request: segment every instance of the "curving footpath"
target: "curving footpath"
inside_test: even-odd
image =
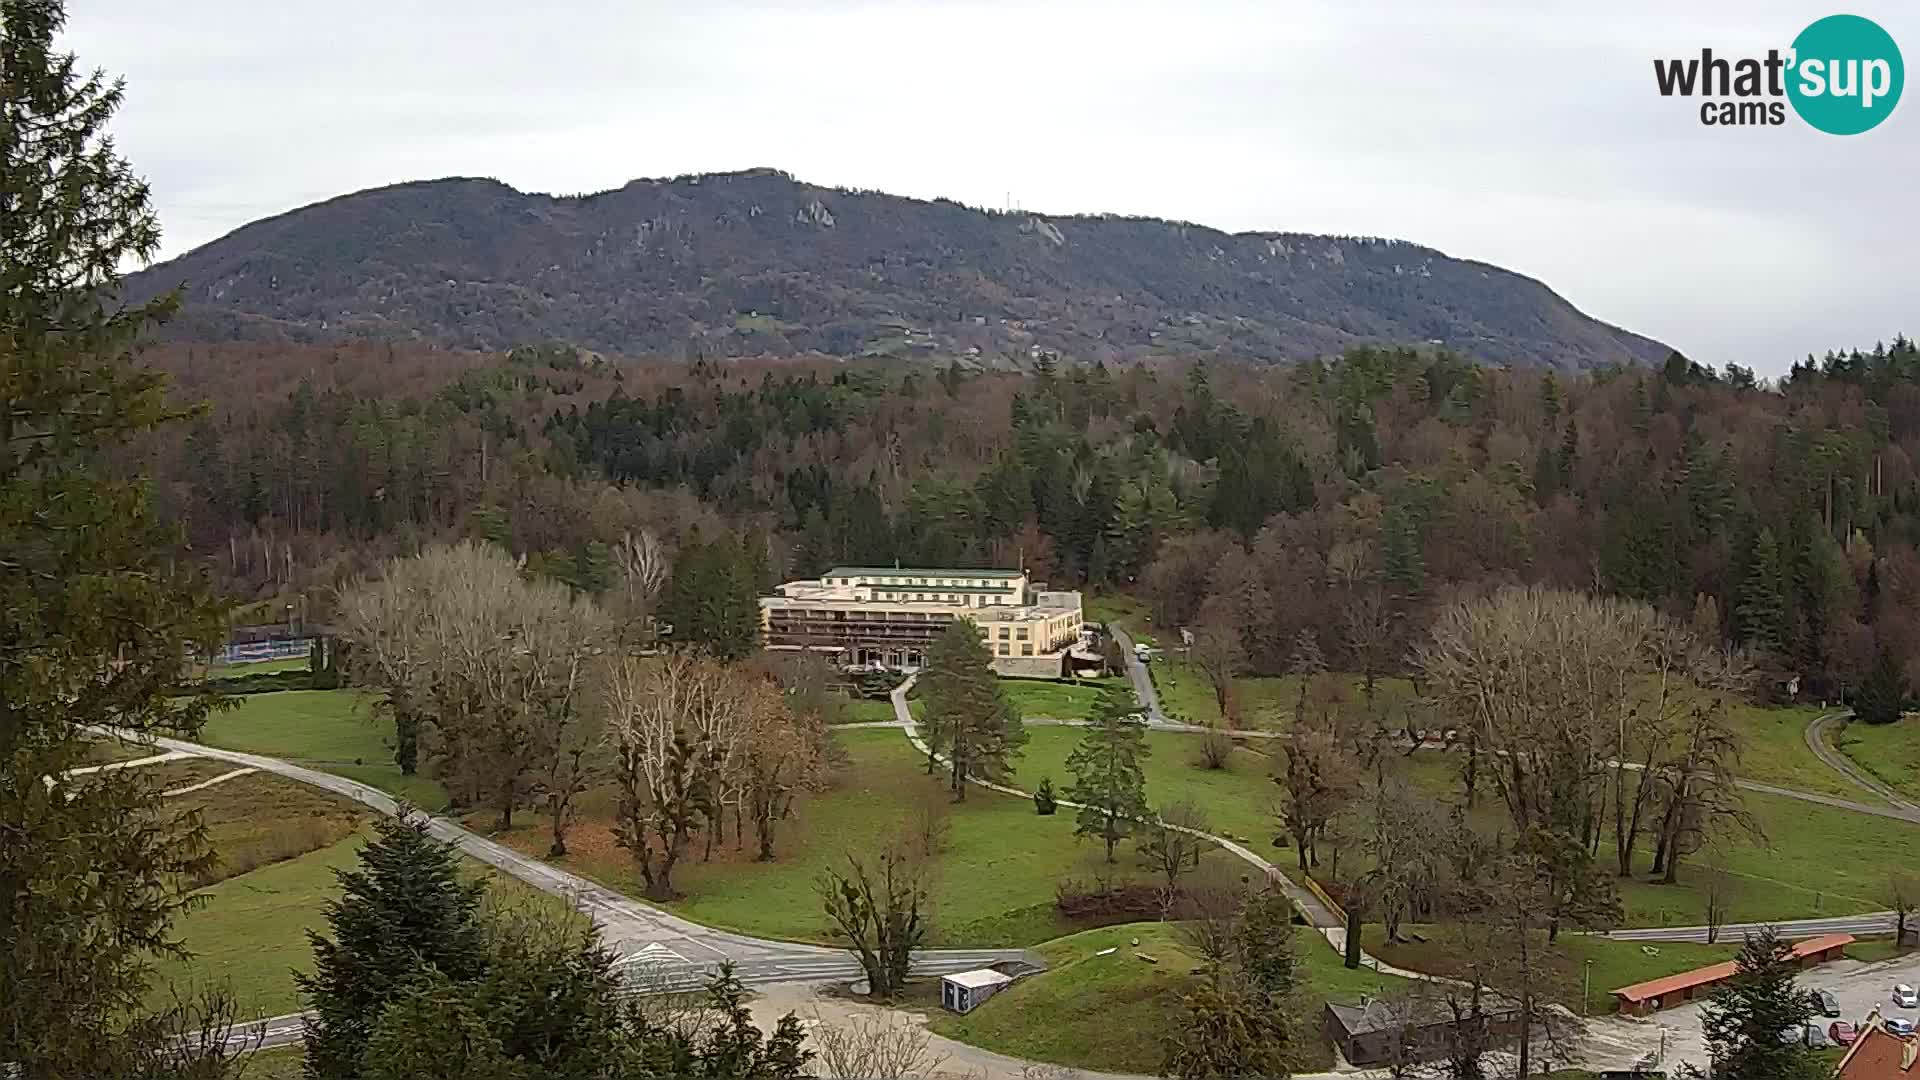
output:
[[[1272,863],[1237,842],[1215,834],[1179,826],[1167,826],[1213,843],[1256,868],[1293,903],[1314,929],[1337,951],[1344,952],[1346,937],[1345,921],[1330,909],[1317,893],[1297,883]],[[920,734],[907,704],[907,694],[918,679],[916,675],[900,683],[890,695],[897,719],[891,726],[900,728],[919,753],[943,760],[932,752]],[[1450,981],[1439,977],[1390,965],[1362,951],[1361,966],[1392,976],[1432,982]],[[977,777],[969,777],[968,782],[986,789],[1027,799],[1032,799],[1032,793]],[[1056,801],[1061,808],[1080,809],[1083,805],[1063,799]]]
[[[428,832],[472,857],[539,889],[562,898],[594,922],[635,992],[697,989],[723,961],[732,962],[741,981],[758,987],[858,978],[862,972],[856,959],[843,949],[750,936],[708,927],[640,902],[476,834],[448,818],[428,816]],[[104,766],[111,769],[196,757],[227,762],[239,767],[211,783],[253,771],[268,772],[337,794],[390,816],[400,811],[396,799],[369,785],[274,758],[159,736],[139,737],[117,731],[105,733],[136,739],[164,752],[153,757]],[[1851,714],[1839,711],[1815,718],[1804,731],[1807,744],[1816,757],[1864,791],[1890,804],[1870,804],[1742,780],[1742,788],[1875,816],[1920,823],[1920,806],[1863,772],[1824,742],[1827,727]],[[1282,891],[1335,950],[1344,951],[1346,931],[1343,921],[1316,894],[1246,847],[1215,834],[1192,831],[1256,868]],[[1038,956],[1025,950],[947,950],[917,951],[914,966],[924,974],[949,973],[1007,960],[1021,960],[1041,966]],[[1788,936],[1890,932],[1894,919],[1892,911],[1765,924]],[[1111,627],[1126,656],[1130,678],[1151,729],[1194,732],[1211,729],[1170,720],[1162,710],[1150,677],[1123,629]],[[236,1024],[229,1041],[264,1046],[291,1044],[302,1036],[303,1014],[292,1014]],[[845,728],[897,728],[921,754],[929,752],[905,699],[915,680],[910,677],[891,693],[896,720],[838,725]],[[1619,940],[1704,942],[1708,927],[1625,928],[1605,935]],[[1014,1076],[1029,1063],[953,1042],[978,1064],[996,1066]],[[1434,976],[1389,965],[1363,952],[1362,965],[1384,974],[1422,981],[1443,981]],[[1027,799],[1032,793],[972,777],[977,786]],[[1738,934],[1763,924],[1721,925],[1719,934]],[[1229,734],[1259,737],[1275,733],[1234,731]],[[1342,1072],[1321,1075],[1351,1077],[1365,1073]],[[1084,721],[1045,721],[1079,727]]]
[[[1844,724],[1853,717],[1850,709],[1823,715],[1814,719],[1805,730],[1804,737],[1809,750],[1820,760],[1859,788],[1879,796],[1901,811],[1906,820],[1920,821],[1920,806],[1895,789],[1871,775],[1826,741],[1827,729],[1837,722]]]
[[[691,990],[704,984],[722,962],[732,962],[741,981],[751,986],[859,978],[863,973],[857,959],[844,949],[756,937],[707,927],[640,902],[479,835],[446,818],[428,816],[428,833],[466,854],[543,891],[561,897],[599,927],[603,942],[619,956],[615,963],[633,989],[647,992]],[[399,813],[397,801],[386,793],[363,783],[273,758],[154,735],[140,740],[183,757],[202,757],[275,774],[337,794],[389,816]],[[1040,957],[1021,949],[935,949],[915,952],[914,967],[923,974],[945,974],[1013,959],[1044,967]],[[237,1027],[233,1042],[262,1040],[261,1045],[281,1045],[300,1037],[298,1014],[253,1021]],[[121,738],[134,738],[131,733],[113,732]]]

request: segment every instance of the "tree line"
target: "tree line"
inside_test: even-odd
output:
[[[568,349],[523,350],[503,358],[345,346],[326,352],[173,345],[155,358],[215,401],[210,415],[141,443],[165,514],[186,526],[191,551],[225,587],[246,598],[327,589],[391,556],[466,535],[503,544],[543,575],[598,597],[621,585],[615,547],[644,531],[667,553],[723,536],[763,538],[749,573],[767,582],[851,564],[1022,565],[1052,583],[1139,592],[1164,626],[1237,623],[1239,668],[1264,675],[1285,670],[1301,631],[1310,629],[1333,667],[1405,671],[1408,647],[1455,596],[1516,582],[1625,595],[1752,648],[1770,693],[1852,698],[1878,666],[1906,677],[1919,654],[1920,524],[1920,363],[1911,340],[1807,360],[1774,385],[1737,366],[1718,374],[1677,356],[1661,369],[1607,369],[1584,375],[1481,368],[1442,351],[1374,347],[1279,369],[1220,361],[1110,369],[1044,357],[1030,373],[753,361],[685,365],[591,361]]]

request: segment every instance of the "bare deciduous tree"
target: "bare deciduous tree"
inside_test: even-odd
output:
[[[1210,605],[1201,612],[1201,621],[1193,629],[1192,657],[1211,687],[1223,721],[1230,724],[1237,718],[1238,710],[1234,695],[1234,681],[1245,665],[1246,657],[1239,627]]]
[[[901,1014],[889,1011],[859,1012],[842,1021],[828,1021],[816,1012],[807,1035],[826,1076],[848,1080],[906,1080],[935,1074],[946,1059],[931,1050],[932,1033]]]
[[[870,859],[849,852],[846,871],[827,868],[816,885],[826,914],[862,965],[872,993],[879,1000],[890,1001],[903,989],[911,967],[911,953],[923,943],[931,928],[926,909],[929,895],[923,862],[913,857],[901,844],[893,844]]]
[[[1726,921],[1731,888],[1731,877],[1721,853],[1716,852],[1706,860],[1701,886],[1704,899],[1707,932],[1706,943],[1710,945],[1718,942],[1721,930]]]
[[[1161,875],[1162,911],[1171,911],[1180,892],[1180,881],[1191,871],[1198,868],[1204,854],[1214,845],[1205,836],[1210,827],[1204,812],[1193,802],[1179,801],[1159,813],[1155,822],[1146,826],[1136,843],[1137,850],[1150,867]]]
[[[1314,844],[1333,814],[1351,797],[1357,786],[1359,773],[1330,732],[1297,725],[1290,733],[1284,750],[1284,760],[1274,780],[1284,790],[1279,805],[1281,822],[1296,842],[1299,868],[1308,872],[1317,862]]]
[[[397,755],[405,768],[414,731],[435,771],[461,801],[485,801],[497,811],[499,828],[511,828],[514,811],[527,796],[542,795],[551,818],[553,854],[563,854],[575,796],[591,781],[597,738],[588,719],[588,664],[605,636],[603,621],[593,604],[554,582],[526,580],[507,553],[486,545],[464,543],[428,549],[415,557],[389,561],[379,581],[357,583],[342,596],[342,623],[366,674],[383,689],[396,721]]]
[[[1889,876],[1886,895],[1889,906],[1896,918],[1896,947],[1904,948],[1907,943],[1910,918],[1920,904],[1920,880],[1908,872],[1894,871]]]
[[[613,772],[618,795],[615,832],[617,842],[632,852],[649,894],[665,899],[673,896],[672,871],[698,829],[712,827],[718,812],[713,780],[721,757],[700,733],[716,726],[710,715],[729,704],[720,687],[728,674],[717,661],[677,653],[653,663],[630,655],[617,658],[608,668],[606,701],[609,737],[613,744]]]
[[[613,546],[613,558],[620,575],[617,597],[617,615],[623,641],[637,643],[643,640],[645,630],[668,580],[669,558],[664,544],[651,530],[643,527],[637,532],[626,532]]]

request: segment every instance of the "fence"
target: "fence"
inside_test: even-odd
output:
[[[274,660],[304,658],[310,654],[312,638],[231,642],[224,646],[216,659],[216,663],[231,664],[240,664]]]

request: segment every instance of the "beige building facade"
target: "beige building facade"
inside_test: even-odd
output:
[[[966,618],[979,626],[1001,674],[1056,678],[1064,668],[1067,652],[1080,642],[1084,619],[1079,592],[1048,590],[1032,582],[1024,571],[863,567],[836,567],[820,578],[785,583],[760,602],[766,647],[776,650],[810,650],[830,654],[844,667],[912,671],[924,666],[933,639],[955,618]]]

